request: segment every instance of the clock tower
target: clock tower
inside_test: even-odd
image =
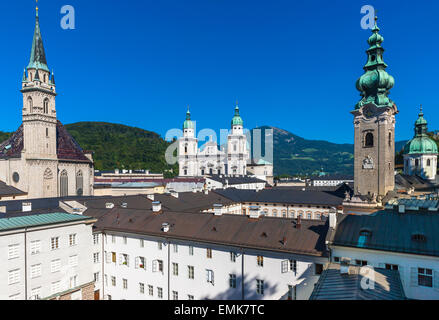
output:
[[[351,113],[354,115],[355,144],[354,157],[354,194],[360,196],[367,196],[372,200],[380,201],[388,192],[394,189],[395,137],[395,116],[398,112],[396,105],[388,96],[390,90],[394,85],[394,78],[386,72],[387,65],[383,59],[384,50],[381,45],[384,39],[380,34],[375,17],[375,25],[372,30],[372,34],[368,40],[369,48],[366,52],[368,57],[367,63],[364,67],[365,73],[357,80],[356,87],[360,92],[362,98]]]

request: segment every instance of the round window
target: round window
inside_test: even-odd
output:
[[[16,183],[18,183],[20,178],[19,174],[16,172],[14,172],[12,176],[13,181]]]

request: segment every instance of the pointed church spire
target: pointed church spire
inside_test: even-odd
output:
[[[22,81],[23,82],[27,82],[26,69],[25,67],[24,69]]]
[[[48,68],[42,38],[39,24],[38,5],[36,8],[36,13],[35,28],[32,46],[30,59],[29,64],[27,68],[30,69],[36,69],[38,68],[48,72],[50,72]]]
[[[51,83],[51,84],[55,85],[55,79],[53,69],[51,75],[51,81],[50,79]]]

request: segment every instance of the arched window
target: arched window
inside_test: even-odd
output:
[[[237,151],[237,146],[235,143],[233,146],[233,151],[237,152],[235,151]]]
[[[49,99],[45,98],[47,99],[44,99],[43,108],[45,114],[48,114],[49,106]]]
[[[34,112],[33,111],[33,101],[31,97],[28,97],[28,108],[30,113]]]
[[[427,166],[431,166],[431,160],[429,159],[427,159]]]
[[[365,147],[373,147],[374,145],[374,138],[372,133],[370,132],[368,132],[365,137]]]
[[[46,80],[47,76],[45,73],[43,79],[44,79],[43,82],[46,83],[47,81]]]
[[[390,132],[389,131],[388,142],[389,147],[393,146],[392,145],[392,133]]]
[[[272,215],[275,217],[276,217],[278,212],[277,209],[273,209],[272,211]]]
[[[76,177],[76,193],[78,196],[82,196],[83,194],[83,174],[81,170],[77,172]]]
[[[189,145],[185,144],[185,154],[187,154],[188,150],[188,146]]]
[[[415,165],[416,167],[419,166],[419,161],[417,158],[415,161]]]
[[[68,196],[68,175],[66,170],[63,170],[60,175],[60,196],[63,197]]]

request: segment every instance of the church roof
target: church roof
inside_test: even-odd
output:
[[[40,69],[49,72],[47,64],[43,42],[39,24],[38,10],[37,10],[35,26],[35,30],[33,39],[30,59],[29,64],[27,68],[30,69]]]
[[[421,110],[418,117],[417,121],[415,123],[415,134],[414,138],[407,143],[404,148],[404,154],[437,154],[438,150],[436,142],[429,137],[427,133],[427,122],[424,117],[421,105]]]
[[[59,160],[75,161],[86,162],[91,162],[85,155],[83,150],[75,140],[68,132],[65,128],[60,121],[57,121],[56,133],[57,137],[57,155]],[[23,140],[23,125],[21,125],[16,132],[13,133],[11,137],[7,140],[0,144],[0,159],[21,158],[21,153],[24,147]]]

